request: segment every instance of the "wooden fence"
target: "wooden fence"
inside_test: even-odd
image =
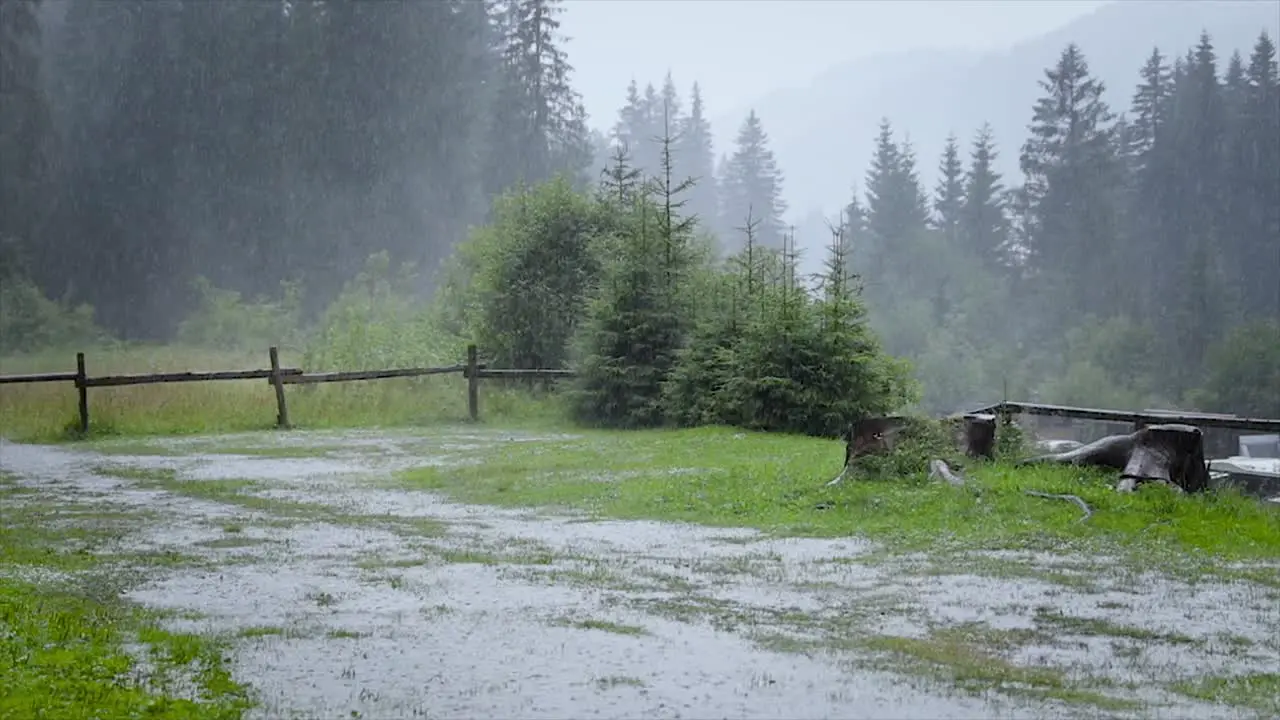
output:
[[[572,377],[575,373],[570,370],[536,369],[491,369],[479,362],[477,346],[469,345],[465,364],[439,367],[405,368],[378,370],[306,373],[302,369],[280,367],[277,347],[269,348],[269,369],[201,372],[193,371],[89,377],[87,373],[85,353],[76,354],[76,371],[17,375],[0,375],[0,385],[57,382],[73,382],[78,393],[79,429],[84,434],[89,428],[88,388],[116,386],[208,381],[265,379],[273,386],[277,405],[277,427],[291,428],[284,385],[358,381],[460,373],[468,380],[468,415],[474,422],[479,416],[479,380],[486,378],[518,379]]]

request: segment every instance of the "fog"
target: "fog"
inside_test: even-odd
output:
[[[597,187],[616,147],[646,176],[661,176],[660,134],[673,137],[673,176],[697,178],[679,212],[698,218],[695,232],[724,259],[743,247],[746,214],[763,221],[752,241],[793,255],[801,279],[822,272],[833,226],[883,349],[912,363],[931,409],[948,409],[1008,391],[1060,400],[1240,408],[1221,396],[1240,372],[1213,354],[1220,344],[1260,337],[1252,328],[1280,317],[1280,202],[1273,41],[1280,33],[1280,2],[854,2],[567,0],[388,2],[47,1],[3,4],[0,272],[6,279],[5,351],[51,342],[44,316],[84,304],[111,337],[169,342],[215,287],[250,298],[298,297],[298,322],[314,324],[362,268],[386,274],[408,262],[419,271],[396,290],[455,336],[491,336],[480,318],[502,313],[473,288],[501,274],[487,263],[515,263],[494,199],[558,176],[583,197]],[[558,332],[571,336],[584,310],[572,309]],[[1166,371],[1151,366],[1152,353],[1177,356]]]

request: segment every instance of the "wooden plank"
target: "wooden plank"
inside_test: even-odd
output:
[[[478,378],[529,378],[552,377],[572,377],[576,376],[576,371],[559,369],[486,369],[477,371]]]
[[[1226,429],[1259,430],[1280,430],[1280,419],[1225,417],[1221,415],[1188,413],[1168,414],[1158,414],[1030,403],[1004,402],[991,409],[1005,412],[1124,423],[1167,424],[1183,424]]]
[[[427,368],[412,368],[362,371],[348,371],[317,373],[306,373],[283,377],[281,381],[285,384],[305,384],[399,378],[418,377],[432,375],[464,372],[466,367],[462,365]]]
[[[273,371],[269,369],[234,371],[216,371],[210,372],[190,371],[166,373],[117,375],[92,378],[86,378],[84,382],[86,387],[107,387],[131,385],[207,381],[261,379],[270,379]],[[287,378],[300,375],[304,372],[297,368],[281,368],[280,373]]]
[[[0,375],[0,384],[15,384],[76,381],[77,377],[77,373],[73,372],[54,372],[50,373],[39,373],[12,375]]]

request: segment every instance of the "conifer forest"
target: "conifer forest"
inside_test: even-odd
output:
[[[748,112],[730,146],[716,146],[699,79],[679,74],[632,80],[614,117],[589,117],[576,88],[557,0],[434,0],[430,2],[69,1],[55,14],[46,3],[2,1],[0,14],[0,355],[69,346],[89,336],[123,342],[276,344],[286,334],[318,357],[340,321],[341,301],[360,286],[385,299],[368,312],[394,336],[455,349],[474,341],[494,367],[578,369],[565,395],[580,422],[611,427],[719,424],[831,436],[852,416],[915,408],[942,414],[1009,399],[1137,410],[1154,407],[1280,417],[1280,85],[1275,38],[1260,31],[1251,47],[1221,47],[1208,31],[1178,47],[1155,47],[1132,73],[1127,105],[1109,104],[1081,46],[1068,42],[1043,74],[1021,138],[996,139],[988,126],[956,128],[941,157],[919,157],[894,116],[883,117],[870,167],[847,167],[848,203],[830,218],[825,246],[798,246],[783,194],[788,172],[773,154],[766,117]],[[800,254],[824,258],[816,276],[799,271]],[[1021,172],[1002,175],[995,160],[1012,155]],[[937,169],[937,185],[920,180],[924,167]]]

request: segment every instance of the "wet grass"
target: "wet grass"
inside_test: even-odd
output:
[[[1122,711],[1142,707],[1142,703],[1105,694],[1087,684],[1069,679],[1065,671],[1056,668],[1015,665],[966,638],[965,630],[938,630],[923,638],[880,636],[869,638],[862,643],[869,649],[891,656],[893,669],[911,668],[918,674],[934,677],[962,691],[977,695],[996,689],[1009,693],[1062,701],[1074,705],[1089,705],[1103,710]],[[1094,680],[1096,684],[1106,685],[1104,681]]]
[[[593,630],[628,636],[639,636],[648,635],[649,631],[645,628],[640,626],[616,623],[611,621],[596,619],[587,619],[559,618],[549,623],[555,626],[568,627],[583,630]]]
[[[273,428],[276,415],[275,399],[270,385],[264,379],[94,388],[89,391],[90,439],[268,430]],[[466,382],[460,374],[354,383],[333,383],[320,386],[290,386],[286,389],[291,421],[301,428],[394,427],[464,422],[467,414]],[[0,436],[16,441],[53,442],[77,439],[77,395],[71,382],[0,385]],[[196,370],[244,370],[270,367],[265,347],[260,353],[218,352],[190,347],[118,346],[85,350],[89,376]],[[542,424],[563,417],[559,403],[490,382],[481,385],[482,418],[487,422]],[[0,374],[75,371],[75,350],[0,357]],[[287,367],[302,367],[300,351],[281,348],[281,363]],[[445,365],[461,362],[461,358],[439,363]]]
[[[1052,630],[1060,634],[1067,634],[1121,638],[1143,642],[1158,642],[1179,645],[1194,645],[1203,642],[1184,634],[1171,632],[1165,633],[1132,626],[1118,624],[1102,618],[1089,618],[1067,615],[1053,609],[1040,608],[1036,610],[1035,619],[1037,626]]]
[[[1280,673],[1258,673],[1238,676],[1204,676],[1194,680],[1175,683],[1171,688],[1189,697],[1207,701],[1248,708],[1258,711],[1262,717],[1280,717]]]
[[[445,533],[445,524],[425,518],[367,515],[345,512],[324,504],[303,502],[257,495],[254,491],[265,490],[268,486],[260,481],[238,479],[192,480],[179,479],[174,470],[133,468],[128,466],[111,465],[94,468],[97,474],[133,479],[139,488],[158,489],[193,498],[234,505],[269,515],[275,523],[291,521],[313,522],[380,527],[418,537],[439,537]]]
[[[5,689],[0,695],[0,717],[92,717],[106,720],[143,717],[228,720],[239,717],[253,704],[245,689],[231,680],[225,665],[225,644],[213,638],[165,631],[158,625],[164,613],[151,613],[120,601],[120,594],[149,568],[192,564],[200,560],[177,552],[121,552],[114,550],[120,539],[152,518],[146,514],[112,507],[99,508],[41,496],[39,492],[13,485],[13,478],[0,478],[0,556],[0,674]],[[127,648],[138,643],[145,651],[140,658]]]
[[[783,535],[832,536],[863,535],[889,543],[895,551],[997,550],[1002,549],[1096,552],[1106,550],[1144,557],[1198,556],[1237,560],[1280,560],[1280,512],[1231,491],[1196,497],[1179,495],[1162,486],[1145,486],[1133,494],[1115,493],[1113,479],[1102,474],[1062,467],[1016,468],[1000,464],[971,464],[969,487],[957,489],[922,476],[850,481],[833,489],[825,486],[843,462],[842,442],[777,434],[741,433],[724,427],[619,433],[586,432],[581,439],[503,444],[476,454],[476,464],[415,469],[399,476],[407,487],[442,491],[462,501],[515,506],[548,506],[578,509],[608,517],[686,521],[707,525],[752,527]],[[1024,495],[1024,490],[1077,494],[1093,507],[1094,516],[1082,523],[1076,505]]]

